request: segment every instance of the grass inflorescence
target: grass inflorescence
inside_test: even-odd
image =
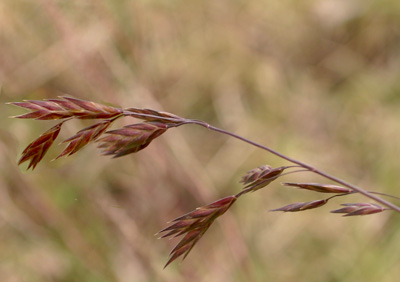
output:
[[[242,190],[236,194],[218,200],[210,204],[199,207],[192,211],[171,221],[169,226],[160,231],[161,238],[183,236],[171,252],[165,267],[181,256],[185,258],[218,217],[222,216],[240,197],[248,193],[257,191],[265,187],[275,180],[287,174],[305,171],[315,173],[337,184],[313,183],[301,183],[285,182],[284,186],[320,193],[331,193],[331,197],[305,202],[296,202],[270,211],[297,212],[318,208],[327,204],[332,199],[358,193],[378,203],[344,203],[342,208],[331,211],[333,213],[340,213],[344,216],[353,216],[368,215],[390,210],[400,213],[400,207],[378,196],[387,196],[395,199],[399,198],[381,193],[368,191],[347,182],[300,161],[291,158],[270,148],[225,130],[213,126],[201,120],[186,119],[173,114],[150,109],[128,108],[119,108],[65,96],[56,99],[23,101],[9,103],[31,111],[14,117],[22,119],[51,120],[62,120],[58,124],[52,127],[30,143],[23,151],[18,164],[29,161],[28,168],[33,170],[43,158],[58,136],[64,123],[72,119],[91,119],[97,121],[92,125],[84,128],[62,142],[68,144],[57,158],[74,154],[90,143],[96,143],[102,154],[119,157],[138,152],[146,148],[154,140],[171,128],[191,124],[199,125],[216,132],[230,136],[267,151],[294,165],[273,168],[268,165],[263,165],[249,171],[239,180],[243,185]],[[113,122],[124,117],[133,117],[142,121],[117,129],[109,130]],[[300,170],[289,170],[297,167]]]

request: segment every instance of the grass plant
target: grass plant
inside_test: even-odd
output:
[[[334,195],[326,198],[305,202],[297,202],[270,211],[297,212],[318,208],[326,204],[331,199],[357,193],[361,194],[377,203],[343,203],[341,208],[332,211],[332,213],[341,213],[345,216],[352,216],[369,215],[389,210],[400,213],[400,207],[381,197],[384,196],[399,200],[397,197],[373,191],[368,191],[327,173],[301,161],[296,160],[270,148],[230,132],[211,125],[202,120],[188,119],[169,113],[149,109],[131,108],[119,108],[66,96],[62,96],[57,99],[37,100],[9,103],[31,111],[14,117],[22,119],[51,120],[62,120],[29,144],[22,153],[19,164],[29,161],[28,168],[33,170],[43,158],[56,139],[64,123],[72,119],[90,119],[97,122],[81,130],[71,137],[62,142],[68,144],[57,158],[73,155],[91,143],[96,143],[102,154],[112,156],[116,158],[140,151],[146,148],[151,142],[170,129],[184,125],[198,125],[215,132],[235,138],[273,154],[292,164],[274,168],[269,165],[263,165],[249,171],[241,180],[243,187],[241,191],[196,209],[171,221],[169,226],[160,231],[161,238],[182,236],[182,238],[172,250],[165,267],[181,256],[185,258],[217,218],[224,214],[239,198],[250,192],[255,192],[265,187],[275,180],[288,174],[303,172],[312,172],[336,184],[314,183],[283,183],[283,185],[320,193],[329,193]],[[139,119],[141,122],[130,124],[118,129],[108,130],[114,121],[128,117]]]

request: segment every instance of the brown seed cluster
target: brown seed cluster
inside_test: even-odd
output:
[[[368,215],[378,213],[388,209],[373,203],[349,203],[347,204],[343,204],[341,205],[345,207],[330,212],[335,213],[344,213],[343,217],[344,216],[349,216]]]
[[[71,118],[72,117],[80,119],[105,119],[114,117],[122,113],[121,109],[108,106],[89,101],[82,100],[65,96],[63,96],[58,99],[50,99],[41,101],[35,100],[20,102],[9,103],[32,111],[31,112],[14,117],[18,118],[44,120],[51,120]]]
[[[247,172],[247,174],[243,176],[240,182],[245,185],[243,189],[247,189],[247,191],[253,192],[262,188],[266,186],[276,179],[287,167],[283,167],[273,168],[268,165],[263,165]]]
[[[60,131],[63,122],[62,122],[51,128],[29,144],[24,150],[20,159],[18,163],[19,165],[29,160],[30,160],[28,167],[34,169],[36,166],[42,159],[57,137]]]
[[[153,140],[165,132],[166,132],[169,127],[167,124],[155,122],[148,122],[142,123],[129,125],[117,130],[108,131],[107,136],[102,138],[98,140],[99,145],[98,147],[102,149],[102,153],[106,155],[114,155],[114,157],[120,157],[128,154],[135,153],[147,147],[150,143]]]
[[[296,188],[309,190],[322,193],[341,193],[345,194],[354,192],[351,189],[343,187],[336,185],[325,184],[315,183],[282,183],[283,185],[288,186],[296,187]]]
[[[165,266],[166,267],[174,260],[183,255],[184,259],[194,246],[204,234],[215,220],[217,218],[227,211],[238,198],[235,196],[229,196],[202,207],[196,208],[195,210],[173,220],[171,225],[160,231],[159,233],[168,232],[161,237],[162,238],[172,236],[176,237],[186,234],[177,245],[173,249],[170,254],[170,258]]]
[[[28,113],[16,116],[14,118],[45,120],[51,120],[64,119],[64,121],[51,128],[29,144],[23,152],[19,164],[24,162],[30,160],[29,168],[34,169],[43,158],[57,137],[61,129],[62,124],[70,119],[96,119],[100,121],[77,132],[75,135],[62,141],[69,144],[57,158],[64,156],[69,156],[77,152],[90,143],[94,142],[98,142],[98,147],[102,149],[103,154],[118,157],[137,152],[145,148],[156,138],[165,132],[168,128],[178,126],[185,120],[173,114],[146,109],[130,108],[126,110],[105,105],[89,101],[64,96],[59,99],[50,99],[41,101],[33,100],[10,103],[11,104],[32,111]],[[106,131],[114,121],[124,116],[128,116],[138,118],[144,120],[142,123],[132,124],[116,130]],[[108,136],[103,137],[104,133]]]
[[[271,210],[272,211],[294,212],[303,211],[305,210],[317,208],[326,204],[328,200],[326,199],[323,199],[314,201],[306,202],[301,202],[290,204],[286,206],[279,208]]]

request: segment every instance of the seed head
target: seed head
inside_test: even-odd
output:
[[[81,149],[89,143],[95,140],[108,128],[111,123],[111,120],[105,120],[88,127],[81,130],[73,136],[63,141],[63,143],[69,143],[67,147],[64,150],[57,158],[67,155],[69,156],[75,153]]]
[[[174,124],[179,124],[186,120],[185,119],[176,115],[169,113],[160,111],[156,111],[151,109],[127,108],[129,109],[125,109],[125,114],[134,117],[150,122],[166,123],[171,125]]]
[[[378,213],[388,209],[373,203],[346,203],[348,204],[343,204],[341,205],[345,207],[335,210],[331,211],[331,213],[344,213],[343,217],[344,216],[349,216],[368,215]]]
[[[243,176],[240,182],[246,185],[243,189],[252,188],[249,190],[253,191],[253,192],[266,186],[278,177],[287,167],[283,167],[273,168],[268,165],[264,165],[249,171],[246,175]]]
[[[170,254],[170,258],[166,264],[165,267],[169,265],[174,260],[183,255],[183,259],[185,258],[194,246],[200,239],[208,229],[214,221],[217,218],[227,211],[237,199],[235,196],[229,196],[205,206],[197,208],[193,211],[186,214],[171,221],[171,225],[163,229],[158,233],[168,232],[160,238],[163,238],[171,236],[176,237],[186,234],[177,245],[173,249]]]
[[[24,150],[18,164],[19,165],[26,161],[30,160],[29,164],[28,169],[30,168],[35,169],[36,165],[40,162],[57,137],[61,129],[63,122],[62,122],[51,128],[29,144]]]
[[[306,202],[301,202],[295,203],[279,208],[271,210],[269,211],[274,211],[293,212],[303,211],[305,210],[317,208],[326,204],[328,200],[329,199],[323,199],[314,201]]]
[[[309,190],[324,193],[339,193],[343,194],[352,193],[352,189],[346,188],[340,186],[327,184],[311,183],[282,183],[283,185],[288,186],[297,187],[297,188]]]
[[[114,155],[114,157],[120,157],[128,154],[137,152],[145,148],[156,138],[165,132],[169,127],[167,124],[155,122],[148,122],[142,123],[129,125],[117,130],[107,131],[108,136],[102,138],[97,140],[99,144],[98,147],[102,149],[102,153],[106,155]]]
[[[39,101],[40,100],[32,100],[21,102],[9,103],[32,111],[29,113],[15,116],[15,118],[47,120],[64,119],[72,117],[80,119],[96,119],[103,118],[101,119],[111,118],[121,114],[122,110],[118,108],[111,107],[90,101],[82,100],[70,97],[63,96],[58,99],[51,99]]]

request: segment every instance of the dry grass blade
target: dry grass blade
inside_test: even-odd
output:
[[[100,143],[98,147],[102,149],[102,153],[106,155],[114,155],[114,157],[120,157],[129,154],[137,152],[147,147],[151,142],[153,140],[165,132],[168,128],[170,127],[166,124],[155,122],[148,122],[142,123],[129,125],[119,129],[106,132],[109,135],[96,141]]]
[[[15,116],[15,118],[45,120],[64,119],[72,117],[83,119],[111,118],[123,113],[121,109],[108,106],[89,101],[64,96],[59,99],[51,99],[39,101],[40,100],[32,100],[21,102],[15,102],[10,104],[30,110],[30,113]]]
[[[271,210],[269,211],[274,211],[293,212],[303,211],[305,210],[317,208],[326,204],[327,203],[329,199],[320,199],[322,200],[318,200],[307,202],[303,202],[295,203],[279,208]]]
[[[95,140],[108,128],[112,121],[110,120],[103,121],[83,129],[73,136],[63,141],[63,143],[69,143],[64,150],[57,158],[67,155],[71,155],[75,153],[81,149],[89,143]]]
[[[283,167],[273,168],[268,165],[264,165],[249,171],[245,176],[243,176],[240,182],[246,185],[243,189],[245,189],[250,188],[253,192],[266,186],[278,177],[287,167]]]
[[[178,258],[183,255],[183,259],[187,256],[190,251],[211,225],[214,221],[217,218],[227,211],[238,198],[235,196],[229,196],[202,207],[200,207],[195,210],[173,220],[171,225],[160,231],[159,233],[168,232],[160,238],[163,238],[171,236],[176,237],[185,234],[185,235],[177,245],[173,249],[170,254],[170,257],[165,267]]]
[[[343,204],[341,205],[345,207],[330,212],[333,213],[346,213],[342,216],[351,216],[368,215],[378,213],[388,209],[383,207],[376,204],[370,203],[350,203],[348,204]]]
[[[61,129],[63,122],[61,122],[44,133],[28,145],[24,150],[18,164],[19,165],[26,161],[30,160],[28,168],[32,168],[32,171],[36,166],[42,159],[50,147],[54,142],[58,135]]]
[[[333,193],[344,194],[353,193],[352,189],[342,187],[340,186],[327,184],[311,183],[282,183],[283,185],[288,186],[297,187],[297,188],[309,190],[324,193]]]

